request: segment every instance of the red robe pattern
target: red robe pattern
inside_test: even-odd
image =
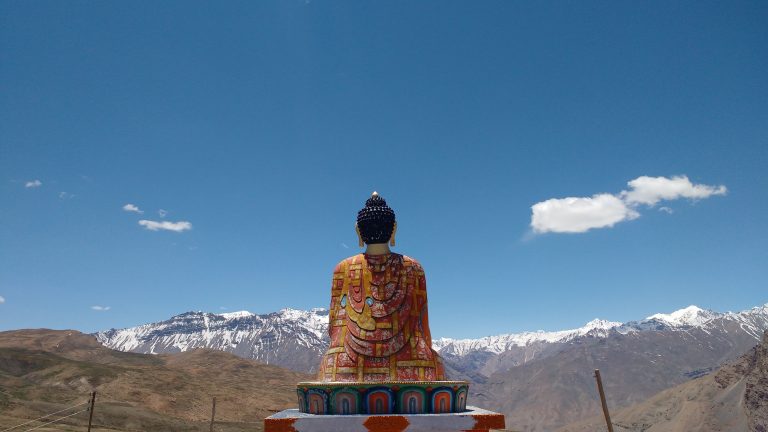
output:
[[[428,321],[425,273],[420,264],[412,258],[391,252],[385,255],[369,255],[361,254],[345,259],[337,265],[334,271],[329,319],[330,347],[322,359],[318,376],[321,381],[340,382],[429,381],[445,379],[444,367],[437,353],[433,350]]]

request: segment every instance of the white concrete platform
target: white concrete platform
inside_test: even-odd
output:
[[[501,414],[475,407],[468,406],[467,411],[460,413],[432,414],[400,414],[378,415],[318,415],[306,413],[302,413],[297,409],[284,410],[269,417],[264,420],[264,432],[419,432],[457,432],[461,431],[484,432],[494,429],[505,429],[505,417]]]

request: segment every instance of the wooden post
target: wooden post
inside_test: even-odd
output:
[[[91,398],[89,410],[89,416],[88,427],[87,432],[91,432],[92,423],[95,404],[96,395],[96,391],[92,391]]]
[[[608,432],[614,432],[609,412],[603,387],[600,373],[599,369],[595,369],[595,376],[601,401],[603,411],[606,421]]]
[[[216,399],[217,398],[213,397],[212,402],[212,411],[210,427],[210,432],[213,432],[214,430],[214,423],[216,408]]]

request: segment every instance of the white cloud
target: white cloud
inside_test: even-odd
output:
[[[692,183],[687,176],[676,176],[671,178],[642,176],[628,182],[630,190],[614,194],[603,193],[587,197],[572,197],[546,200],[535,204],[531,207],[532,211],[531,224],[534,233],[582,233],[591,229],[611,227],[620,222],[639,218],[638,206],[653,206],[663,200],[674,200],[684,198],[695,200],[707,198],[716,195],[726,195],[727,189],[724,185],[714,186]],[[673,210],[668,207],[662,207],[658,210],[671,214]]]
[[[1,296],[0,297],[0,304],[6,303],[5,302],[5,298]]]
[[[162,218],[166,218],[165,217],[168,213],[168,211],[163,209],[159,209],[158,211],[158,215]]]
[[[95,311],[108,311],[112,308],[110,306],[106,306],[94,305],[95,306],[91,306],[91,309]]]
[[[66,192],[63,191],[59,193],[59,197],[61,200],[72,199],[76,195]]]
[[[535,204],[532,208],[532,216],[531,225],[535,232],[540,233],[550,232],[565,233],[580,233],[596,228],[611,227],[621,221],[637,218],[639,214],[625,204],[622,200],[611,194],[598,194],[591,197],[571,197],[559,199],[551,199]]]
[[[139,214],[143,214],[144,212],[134,204],[128,203],[129,204],[125,204],[122,208],[124,211],[137,213]]]
[[[26,188],[37,188],[41,186],[42,186],[42,182],[40,180],[36,179],[35,180],[29,181],[26,182],[25,185]]]
[[[142,226],[151,231],[167,230],[168,231],[181,232],[192,229],[192,224],[187,221],[180,221],[176,222],[164,221],[141,220],[137,223]]]
[[[671,178],[642,176],[628,182],[630,190],[621,192],[621,197],[629,204],[644,204],[652,206],[663,200],[673,200],[681,198],[698,199],[703,199],[715,195],[726,195],[727,189],[724,185],[714,186],[699,184],[694,184],[689,180],[687,176],[676,176]]]

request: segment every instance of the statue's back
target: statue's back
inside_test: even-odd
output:
[[[355,381],[359,382],[444,380],[444,369],[437,353],[432,350],[428,319],[426,281],[423,269],[416,260],[396,253],[379,255],[360,254],[344,260],[335,267],[332,283],[329,320],[330,346],[321,363],[319,377],[323,381]]]

